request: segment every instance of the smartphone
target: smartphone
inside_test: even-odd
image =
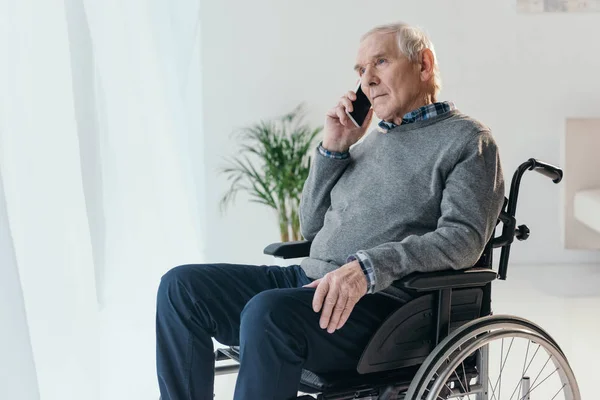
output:
[[[349,114],[346,110],[346,113],[352,121],[357,128],[362,126],[371,106],[371,104],[367,96],[363,93],[360,81],[356,90],[356,100],[352,102],[353,106],[353,111]]]

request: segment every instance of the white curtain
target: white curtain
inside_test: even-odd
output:
[[[156,399],[154,333],[155,292],[161,275],[176,264],[202,261],[203,186],[199,0],[171,2],[167,0],[0,0],[0,171],[6,199],[7,235],[1,235],[2,246],[13,250],[27,323],[12,327],[10,321],[0,321],[11,330],[27,328],[40,399]]]

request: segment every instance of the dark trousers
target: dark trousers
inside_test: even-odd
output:
[[[224,345],[240,345],[241,364],[234,395],[235,400],[274,400],[295,399],[303,368],[316,372],[354,370],[369,339],[387,316],[403,304],[391,298],[380,294],[365,295],[357,304],[343,327],[331,334],[319,327],[320,313],[313,312],[312,301],[315,290],[301,287],[311,282],[299,266],[282,267],[223,264],[183,265],[172,269],[162,277],[157,296],[156,330],[157,372],[162,400],[213,400],[214,372],[214,351],[211,336]]]

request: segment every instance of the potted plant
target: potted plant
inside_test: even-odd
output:
[[[235,156],[230,158],[227,166],[221,169],[221,173],[226,175],[231,185],[220,201],[221,212],[231,204],[240,190],[248,193],[251,201],[263,204],[275,210],[278,216],[280,234],[282,242],[301,240],[299,216],[298,212],[303,185],[308,176],[311,160],[310,155],[315,145],[315,139],[323,127],[312,128],[303,122],[303,106],[301,105],[291,112],[275,120],[262,121],[243,128],[237,132],[241,147]]]

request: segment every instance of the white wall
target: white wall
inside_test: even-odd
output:
[[[593,78],[600,68],[600,56],[597,40],[600,35],[600,14],[517,14],[514,0],[495,1],[465,0],[459,2],[437,1],[401,2],[392,0],[362,1],[321,1],[285,2],[273,0],[240,1],[224,0],[204,3],[203,34],[204,127],[207,186],[211,188],[207,196],[208,226],[207,256],[211,261],[226,260],[237,262],[271,262],[261,255],[263,246],[278,239],[275,216],[262,206],[245,202],[243,197],[223,218],[218,215],[218,201],[227,188],[224,177],[216,174],[222,158],[235,151],[229,135],[235,128],[289,111],[299,102],[307,102],[312,123],[322,124],[324,114],[344,92],[352,88],[356,78],[352,70],[359,36],[374,25],[399,20],[421,25],[427,29],[436,45],[444,86],[441,98],[454,100],[459,108],[490,126],[499,144],[507,181],[519,164],[532,156],[561,165],[561,142],[564,135],[566,117],[599,117],[600,80]],[[517,263],[600,262],[600,253],[564,250],[562,242],[561,188],[538,174],[524,176],[517,218],[531,227],[532,235],[526,245],[513,247],[512,260]]]
[[[435,43],[444,83],[441,99],[453,100],[461,110],[481,120],[491,127],[498,142],[508,184],[517,165],[531,157],[562,165],[562,147],[566,117],[599,117],[600,80],[594,78],[600,67],[600,53],[597,40],[600,35],[600,14],[516,14],[515,0],[409,1],[380,0],[368,1],[320,1],[286,2],[274,0],[222,0],[203,3],[203,102],[207,195],[206,255],[209,262],[275,263],[272,258],[262,255],[263,246],[279,239],[275,215],[263,206],[250,203],[243,197],[222,217],[218,212],[218,201],[227,188],[224,177],[216,174],[223,157],[234,154],[235,144],[230,137],[232,130],[261,119],[281,115],[301,102],[306,102],[312,124],[322,124],[324,114],[344,92],[352,88],[356,78],[352,70],[359,36],[374,25],[400,20],[424,26]],[[592,316],[599,304],[598,279],[600,252],[564,250],[562,239],[562,188],[540,175],[529,173],[523,177],[517,213],[518,223],[527,223],[532,232],[530,240],[512,247],[509,281],[498,284],[494,300],[496,310],[530,317],[554,333],[572,359],[576,372],[591,397],[593,381],[590,361],[599,356],[600,348],[593,338],[597,327]],[[234,381],[233,377],[218,377],[216,389],[218,399],[231,398]]]

